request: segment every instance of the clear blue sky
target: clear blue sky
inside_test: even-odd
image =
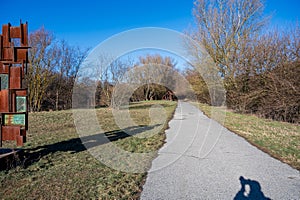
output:
[[[9,22],[15,25],[19,24],[20,19],[29,23],[29,31],[33,31],[44,25],[46,29],[51,31],[60,39],[64,39],[72,45],[78,45],[81,47],[94,47],[104,40],[113,35],[130,29],[144,27],[160,27],[183,31],[193,20],[192,14],[193,0],[97,0],[93,1],[85,0],[80,1],[76,0],[71,1],[65,0],[53,0],[49,1],[37,0],[29,0],[25,1],[17,0],[0,0],[0,24],[5,24]],[[295,23],[299,17],[300,0],[266,0],[266,14],[275,13],[271,22],[272,24],[281,26],[287,23]]]

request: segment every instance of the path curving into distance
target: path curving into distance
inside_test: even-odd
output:
[[[160,199],[164,200],[189,199],[274,199],[300,199],[300,176],[299,171],[271,157],[250,144],[243,138],[229,131],[213,120],[205,116],[202,112],[192,105],[186,102],[179,102],[173,118],[169,123],[170,128],[166,132],[166,143],[159,151],[158,157],[152,162],[152,166],[148,173],[141,197],[142,200],[151,200]]]

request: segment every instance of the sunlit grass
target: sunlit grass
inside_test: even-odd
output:
[[[0,172],[0,198],[7,199],[138,199],[141,189],[146,177],[146,173],[127,173],[112,169],[103,164],[96,159],[85,149],[77,135],[71,110],[66,111],[50,112],[33,113],[29,115],[29,128],[28,141],[23,148],[25,152],[25,156],[28,160],[22,160],[20,166],[9,170]],[[146,139],[141,139],[137,137],[127,137],[114,141],[115,144],[127,151],[138,153],[158,150],[163,145],[165,137],[164,131],[168,126],[167,122],[160,125],[162,129],[156,134]],[[130,106],[130,116],[137,125],[143,127],[147,126],[151,121],[149,115],[149,111],[152,106],[158,104],[162,105],[167,117],[167,121],[171,119],[176,106],[176,102],[157,101],[141,102]],[[120,131],[113,118],[112,109],[108,108],[99,108],[97,112],[98,119],[101,124],[105,124],[104,131]]]

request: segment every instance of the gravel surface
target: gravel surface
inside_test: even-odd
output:
[[[141,199],[161,199],[165,200],[186,199],[284,199],[300,199],[300,175],[299,171],[271,157],[250,144],[244,139],[229,131],[214,121],[208,118],[200,111],[197,108],[186,102],[178,102],[178,106],[175,112],[174,118],[169,123],[170,128],[166,132],[167,137],[165,145],[160,149],[158,157],[152,162],[152,166],[148,174],[147,179],[142,192]]]

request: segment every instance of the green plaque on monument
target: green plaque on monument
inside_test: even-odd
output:
[[[26,97],[22,96],[17,96],[16,99],[16,111],[19,112],[26,112],[26,104],[27,106],[26,101]]]
[[[1,90],[9,89],[8,88],[8,74],[0,74],[1,84]]]
[[[9,126],[24,126],[26,125],[26,121],[25,114],[5,114],[4,117],[4,125]]]

